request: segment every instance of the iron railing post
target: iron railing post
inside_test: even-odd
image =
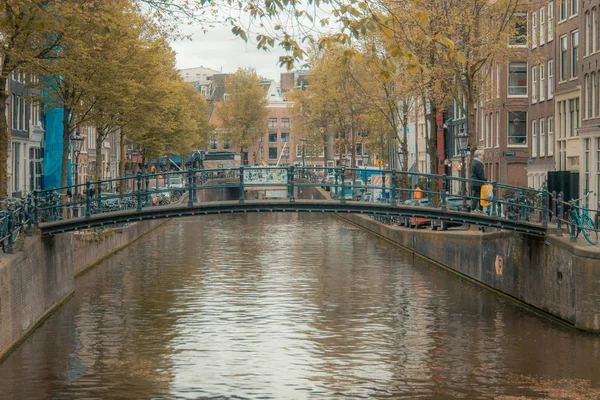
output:
[[[526,206],[527,200],[526,191],[525,189],[521,189],[521,199],[522,201],[520,207],[520,220],[522,221],[526,220]]]
[[[295,202],[294,191],[294,167],[293,165],[288,168],[287,174],[288,172],[288,197],[290,202]]]
[[[136,207],[137,212],[141,212],[143,207],[142,206],[142,174],[138,173],[136,178],[137,182],[137,209]]]
[[[86,181],[86,209],[85,218],[88,219],[91,217],[91,183],[88,179],[88,181]]]
[[[8,224],[7,235],[8,235],[7,239],[7,243],[5,248],[5,252],[8,254],[13,254],[14,252],[14,240],[13,236],[14,222],[14,217],[13,212],[9,211],[7,212]]]
[[[448,184],[447,179],[444,177],[442,180],[442,190],[440,195],[441,199],[441,211],[447,211],[447,203],[446,192]]]
[[[338,194],[338,186],[339,170],[336,168],[334,168],[335,186],[335,192],[334,192],[337,197]],[[330,190],[331,192],[331,187]]]
[[[341,194],[339,195],[340,197],[340,203],[345,203],[345,166],[342,166],[341,169]]]
[[[396,183],[396,171],[394,170],[392,171],[391,182],[391,196],[390,203],[393,207],[397,205],[397,201],[396,196],[397,198]]]
[[[188,170],[188,207],[193,207],[194,203],[194,199],[193,176],[193,172],[190,168],[190,170]]]
[[[150,180],[150,176],[151,175],[147,174],[145,176],[145,201],[148,206],[150,204],[149,199],[149,190]]]
[[[491,196],[492,196],[491,201],[491,210],[490,215],[493,216],[499,216],[499,214],[497,211],[497,184],[495,181],[491,182],[492,187],[492,191]]]
[[[239,169],[239,184],[240,182],[239,189],[240,193],[239,194],[239,201],[240,203],[244,203],[245,199],[244,194],[244,168],[242,165]]]
[[[542,226],[545,228],[549,227],[548,226],[548,219],[549,201],[548,192],[544,190],[542,193],[543,198],[542,201],[543,202],[542,207]]]
[[[427,177],[427,189],[426,187],[427,193],[427,199],[430,206],[432,206],[433,205],[432,200],[432,186],[431,177]]]
[[[557,221],[557,201],[556,197],[557,195],[555,191],[554,190],[551,194],[552,198],[551,209],[552,216],[551,221],[552,223],[556,223]]]
[[[559,237],[563,236],[562,224],[563,212],[564,214],[563,207],[563,194],[561,191],[558,195],[557,202],[557,216],[556,214],[557,221],[556,236],[560,236]]]
[[[101,197],[102,191],[102,185],[101,180],[98,180],[96,184],[97,188],[97,204],[98,212],[101,213],[102,213]]]
[[[382,203],[385,202],[385,172],[386,171],[382,170],[382,187],[381,200],[380,200]]]
[[[34,224],[37,228],[39,225],[39,212],[40,194],[38,190],[34,190],[34,205],[33,214]]]
[[[193,192],[192,190],[193,197],[193,201],[196,202],[197,200],[197,179],[196,172],[194,169],[192,174],[193,176],[192,182],[193,184]]]
[[[28,196],[27,200],[26,201],[23,206],[26,207],[26,216],[28,216],[27,221],[27,233],[26,231],[27,236],[32,236],[33,234],[33,196]]]

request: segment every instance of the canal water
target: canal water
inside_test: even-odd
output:
[[[0,365],[0,399],[334,399],[445,398],[484,399],[600,399],[600,337],[585,335],[562,327],[427,264],[413,263],[412,257],[386,242],[328,215],[264,214],[203,217],[171,221],[76,280],[75,295]]]

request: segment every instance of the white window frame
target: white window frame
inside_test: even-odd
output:
[[[545,68],[545,64],[543,61],[539,66],[539,74],[540,86],[539,97],[539,101],[545,101],[546,95],[546,83]]]
[[[585,74],[584,77],[584,96],[585,100],[583,117],[584,121],[590,117],[590,107],[589,107],[591,102],[590,91],[590,78],[589,74]]]
[[[548,60],[547,64],[548,86],[548,97],[547,95],[548,100],[552,99],[554,94],[554,63],[553,59],[549,60]]]
[[[559,22],[563,22],[567,20],[569,11],[568,2],[568,0],[558,0],[559,2]]]
[[[592,72],[591,77],[591,113],[591,118],[595,118],[599,116],[598,113],[598,73],[596,72]]]
[[[591,27],[590,12],[586,10],[585,15],[585,19],[584,23],[585,31],[584,55],[584,57],[590,55],[591,35]]]
[[[544,118],[543,118],[539,120],[540,139],[539,146],[539,156],[541,157],[545,157],[546,153],[546,122]]]
[[[554,117],[549,117],[545,120],[548,125],[548,156],[553,156],[554,154]]]
[[[536,48],[538,45],[538,26],[537,15],[537,11],[533,11],[531,15],[531,23],[532,29],[531,27],[532,36],[531,34],[532,40],[531,48]]]
[[[551,42],[553,40],[554,34],[554,1],[550,1],[548,4],[548,14],[547,23],[548,27],[547,32],[547,42]]]
[[[531,69],[531,73],[532,79],[531,78],[532,84],[532,104],[533,104],[537,103],[538,97],[538,67],[534,65]]]
[[[538,142],[537,127],[538,121],[536,120],[532,120],[531,122],[532,134],[532,143],[531,154],[532,158],[537,158],[538,154]]]
[[[499,63],[496,63],[496,98],[499,98],[500,92],[500,88],[501,72],[501,68]]]
[[[547,35],[546,32],[546,10],[545,6],[539,9],[539,17],[540,39],[540,46],[545,44]]]
[[[528,96],[528,90],[529,72],[528,63],[526,62],[512,62],[508,64],[507,69],[507,97],[516,98],[527,98]],[[526,75],[526,79],[527,81],[525,85],[526,86],[519,86],[516,88],[525,88],[525,93],[523,94],[510,94],[510,88],[511,90],[510,81],[510,66],[514,64],[524,64],[525,66],[524,70]]]
[[[509,135],[511,114],[517,114],[509,111],[507,114],[507,147],[510,148],[527,148],[529,143],[528,142],[528,131],[527,133],[528,122],[526,121],[520,121],[520,123],[524,125],[526,131],[523,137],[525,138],[525,143],[523,144],[510,144],[508,140],[512,137]],[[528,114],[529,113],[525,111],[521,111],[517,113],[524,113],[527,120]]]
[[[598,37],[597,39],[598,31],[598,9],[599,8],[595,7],[592,10],[592,46],[591,51],[594,53],[598,51]],[[600,188],[597,189],[600,190]]]
[[[578,77],[579,67],[579,60],[578,51],[580,44],[580,39],[579,30],[574,30],[570,32],[571,44],[571,64],[570,62],[571,69],[571,73],[570,75],[571,79],[575,79]],[[577,46],[574,45],[575,40],[576,39]]]
[[[572,18],[578,15],[579,9],[579,0],[571,0],[571,3],[570,14],[569,18]]]
[[[567,67],[569,63],[569,55],[568,36],[569,35],[565,34],[560,36],[559,41],[559,82],[565,82],[568,78],[568,72]],[[565,56],[563,60],[563,51]],[[562,75],[564,70],[564,76]]]
[[[497,110],[496,115],[496,140],[495,147],[498,148],[500,147],[500,114]]]

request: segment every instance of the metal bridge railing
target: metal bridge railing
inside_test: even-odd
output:
[[[164,172],[87,182],[83,184],[49,190],[36,191],[33,196],[33,223],[37,225],[69,218],[89,219],[94,215],[132,209],[139,211],[152,207],[186,204],[191,207],[209,196],[204,196],[207,192],[225,189],[237,190],[239,202],[269,197],[284,198],[293,203],[303,188],[319,187],[330,193],[331,199],[343,203],[354,201],[385,203],[395,206],[410,206],[435,208],[440,210],[467,213],[472,212],[472,205],[480,206],[482,214],[496,219],[538,224],[546,228],[552,217],[560,228],[565,219],[557,217],[559,200],[546,191],[451,176],[369,168],[330,168],[314,166],[296,167],[259,166],[253,167],[204,169],[192,169],[185,171]],[[482,197],[480,193],[472,193],[472,188],[488,184],[488,195]]]

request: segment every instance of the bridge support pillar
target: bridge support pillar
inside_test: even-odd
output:
[[[245,201],[244,188],[244,168],[242,165],[239,169],[239,201],[240,203],[244,203]]]

